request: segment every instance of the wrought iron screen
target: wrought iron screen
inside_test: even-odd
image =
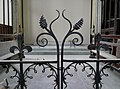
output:
[[[19,52],[19,58],[16,60],[0,60],[0,66],[1,64],[3,68],[6,69],[6,73],[8,73],[10,69],[12,69],[14,74],[9,77],[13,79],[16,78],[18,79],[17,83],[14,89],[27,89],[27,85],[26,83],[28,80],[33,78],[33,76],[30,76],[29,73],[30,71],[34,71],[34,73],[37,73],[38,70],[36,68],[37,66],[42,67],[42,70],[43,74],[46,70],[50,70],[52,74],[48,74],[49,79],[51,77],[55,78],[54,79],[54,89],[67,89],[67,76],[68,76],[72,77],[73,75],[68,71],[73,67],[76,73],[78,69],[79,70],[77,66],[78,66],[82,65],[83,67],[82,71],[84,71],[87,69],[91,70],[91,72],[87,75],[85,76],[91,77],[92,75],[93,81],[93,89],[102,89],[102,79],[103,75],[105,76],[109,76],[103,71],[107,68],[111,68],[111,65],[120,62],[120,60],[108,60],[110,59],[104,60],[100,59],[100,48],[104,46],[100,44],[101,37],[99,33],[97,34],[95,38],[96,40],[96,44],[90,44],[88,47],[89,50],[93,50],[93,49],[97,51],[96,59],[82,60],[72,60],[72,57],[71,60],[66,60],[64,57],[64,51],[65,43],[68,37],[75,34],[79,36],[81,40],[79,42],[79,38],[76,38],[76,37],[72,39],[72,43],[76,46],[80,46],[83,42],[83,35],[76,30],[80,29],[83,23],[83,19],[80,19],[76,24],[72,26],[72,24],[68,18],[64,15],[65,10],[63,10],[62,15],[63,18],[69,23],[70,27],[68,32],[64,38],[62,42],[61,49],[57,39],[52,30],[52,24],[60,17],[60,13],[57,9],[58,16],[50,23],[49,29],[45,18],[43,17],[45,16],[41,16],[40,21],[40,25],[42,29],[46,30],[46,32],[38,35],[36,41],[39,46],[43,47],[47,46],[48,42],[47,38],[41,38],[41,36],[46,35],[51,36],[54,40],[55,41],[57,50],[56,49],[57,55],[57,60],[25,60],[25,50],[26,50],[31,53],[32,49],[30,46],[26,46],[25,47],[23,39],[24,41],[23,35],[19,34],[17,38],[18,44],[18,48],[17,46],[13,46],[10,48],[10,52],[13,53],[16,51],[16,48]],[[105,63],[100,69],[100,62],[105,62]],[[18,70],[14,65],[14,64],[18,64],[20,68]],[[31,65],[24,69],[24,64],[29,64]],[[95,63],[96,65],[95,69],[90,63]],[[9,89],[9,84],[7,80],[6,79],[7,86],[5,87]],[[64,63],[68,63],[68,65],[64,67]],[[92,87],[92,82],[91,85]]]

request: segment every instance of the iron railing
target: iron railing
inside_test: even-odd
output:
[[[30,71],[34,71],[34,73],[37,73],[38,70],[36,68],[37,66],[42,67],[42,70],[40,70],[44,73],[46,70],[50,70],[52,74],[48,74],[48,77],[54,77],[54,89],[67,89],[67,85],[68,87],[66,80],[67,80],[67,76],[71,76],[72,78],[73,74],[68,71],[73,67],[76,73],[78,69],[79,70],[77,66],[78,66],[82,65],[83,67],[82,71],[84,71],[87,69],[91,70],[91,71],[87,76],[92,78],[94,82],[93,85],[93,89],[102,89],[102,79],[103,75],[105,76],[109,76],[103,71],[107,68],[112,68],[112,64],[115,64],[120,62],[120,60],[108,60],[110,59],[104,60],[100,59],[100,48],[105,46],[106,47],[105,45],[100,45],[101,35],[98,33],[95,38],[96,40],[96,44],[90,44],[88,47],[89,50],[93,50],[93,49],[97,51],[96,58],[97,59],[81,60],[68,60],[64,58],[64,51],[65,43],[68,37],[74,34],[78,35],[81,38],[76,38],[76,37],[72,39],[72,43],[76,46],[80,46],[83,42],[83,35],[76,30],[80,29],[83,23],[83,19],[81,19],[73,26],[69,19],[68,20],[64,14],[65,10],[63,10],[62,15],[63,18],[70,24],[70,28],[68,32],[64,38],[62,42],[61,49],[57,39],[52,30],[52,24],[60,17],[60,13],[57,9],[58,15],[50,24],[49,29],[48,29],[46,20],[43,15],[42,17],[41,15],[40,21],[40,25],[42,29],[46,30],[46,32],[38,35],[36,41],[39,46],[43,47],[47,46],[49,41],[48,40],[47,38],[44,38],[41,36],[46,35],[51,36],[54,40],[55,41],[57,50],[56,49],[57,56],[57,60],[25,60],[24,51],[26,50],[31,53],[32,49],[30,46],[25,46],[24,43],[23,38],[24,40],[23,35],[19,34],[17,38],[18,44],[18,48],[17,46],[13,46],[10,48],[10,52],[13,53],[16,51],[16,48],[19,52],[19,56],[18,60],[0,60],[0,65],[1,65],[6,69],[6,73],[8,73],[10,69],[13,69],[13,73],[15,73],[9,78],[17,78],[18,80],[16,85],[14,89],[27,89],[26,81],[27,82],[28,80],[26,79],[32,79],[33,77],[34,76],[30,76],[29,73]],[[30,64],[30,66],[28,66],[25,70],[23,66],[23,65],[26,64]],[[14,66],[13,64],[19,64],[20,68],[19,69]],[[105,63],[100,69],[100,62],[104,62]],[[91,63],[95,63],[97,67],[93,67],[91,64]],[[68,65],[64,67],[64,63],[68,63]],[[7,87],[9,87],[9,83],[7,81]],[[78,40],[81,39],[80,41]],[[57,65],[54,65],[55,64]],[[92,83],[91,84],[92,86]]]

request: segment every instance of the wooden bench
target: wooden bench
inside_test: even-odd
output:
[[[105,59],[120,59],[115,56],[104,51],[100,51],[100,56]],[[98,52],[96,50],[92,50],[90,51],[96,54]]]
[[[105,59],[114,60],[112,59],[116,60],[120,60],[120,58],[118,58],[115,56],[104,51],[100,51],[100,58],[101,56],[103,60],[104,59],[107,60]],[[112,68],[120,73],[120,63],[116,65],[112,65]],[[90,51],[96,54],[98,52],[96,50],[92,50]]]
[[[120,43],[117,41],[120,39],[120,35],[101,35],[102,39],[108,39],[106,40],[111,39],[112,42],[102,41],[101,42],[102,44],[106,44],[110,46],[111,46],[112,50],[111,54],[116,55],[116,48],[120,46]]]
[[[106,44],[110,46],[116,46],[116,47],[120,46],[120,43],[115,43],[104,41],[100,41],[101,44]]]

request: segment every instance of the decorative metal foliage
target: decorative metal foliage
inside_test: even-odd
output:
[[[65,78],[62,72],[64,71],[63,66],[63,61],[64,57],[63,59],[64,49],[65,43],[67,38],[71,36],[72,35],[78,35],[78,37],[75,37],[71,39],[71,42],[76,46],[80,46],[83,42],[83,37],[81,33],[74,31],[80,29],[83,24],[83,18],[81,18],[73,27],[72,24],[68,18],[66,18],[66,16],[64,14],[65,10],[63,10],[62,15],[63,18],[69,23],[70,27],[69,31],[68,32],[65,36],[62,42],[61,49],[61,66],[62,66],[60,69],[59,63],[60,57],[59,53],[60,55],[59,43],[58,39],[57,39],[52,30],[52,25],[55,21],[59,19],[60,15],[60,12],[57,10],[56,10],[58,14],[58,16],[50,23],[49,28],[47,28],[47,24],[46,20],[43,15],[41,16],[40,21],[41,22],[39,22],[42,29],[46,29],[44,30],[47,32],[39,34],[36,39],[36,43],[41,47],[45,47],[48,43],[49,42],[45,36],[43,37],[41,36],[46,35],[52,37],[56,44],[57,51],[56,49],[57,55],[57,70],[58,74],[57,74],[58,76],[56,80],[57,80],[56,86],[58,85],[58,89],[59,89],[59,88],[62,89],[63,85],[60,86],[62,87],[60,88],[59,83],[59,79],[60,71],[58,70],[62,69],[61,70],[61,84],[64,84],[62,82],[63,80],[64,82],[65,83],[64,79],[62,77],[63,77]]]
[[[40,22],[39,23],[42,29],[47,29],[47,24],[46,20],[43,15],[42,15],[40,19]]]
[[[80,29],[83,24],[83,18],[81,18],[73,27],[73,29],[77,29],[76,30]]]
[[[95,60],[65,60],[64,55],[65,48],[64,50],[66,40],[72,35],[75,35],[72,39],[71,37],[71,41],[75,46],[79,46],[83,43],[83,39],[84,41],[82,34],[79,32],[75,30],[77,30],[81,28],[83,24],[83,18],[81,18],[73,27],[71,22],[65,15],[65,10],[63,10],[62,15],[63,19],[67,21],[69,24],[69,29],[63,40],[61,44],[61,48],[57,38],[54,34],[52,30],[52,26],[54,22],[58,20],[60,16],[60,12],[57,10],[58,15],[50,24],[48,29],[47,24],[45,17],[43,15],[41,16],[39,24],[40,24],[41,28],[45,30],[45,32],[38,35],[36,39],[37,44],[41,47],[44,47],[49,44],[47,43],[49,42],[47,38],[42,36],[46,35],[52,37],[55,42],[56,46],[57,60],[53,61],[48,61],[44,60],[40,61],[36,60],[30,62],[30,61],[27,62],[23,60],[24,56],[25,58],[24,53],[26,49],[28,53],[32,51],[32,48],[29,46],[25,46],[24,43],[24,38],[23,34],[20,34],[17,36],[18,46],[13,46],[10,48],[10,52],[12,53],[19,52],[19,62],[18,60],[16,64],[19,64],[19,69],[18,69],[12,65],[12,62],[7,63],[5,62],[0,62],[0,66],[1,65],[7,70],[4,72],[9,73],[9,72],[11,68],[14,74],[9,77],[12,78],[17,78],[18,80],[16,85],[14,89],[27,89],[27,84],[26,86],[27,79],[34,79],[32,78],[34,77],[29,74],[32,70],[34,73],[38,73],[39,70],[36,68],[41,68],[42,73],[45,73],[48,69],[50,72],[47,77],[49,78],[53,77],[54,79],[54,89],[63,89],[67,88],[67,76],[73,77],[73,74],[68,70],[74,69],[75,72],[77,72],[80,68],[77,67],[83,67],[81,68],[83,72],[88,70],[88,69],[90,70],[87,76],[87,77],[91,77],[93,80],[93,88],[96,89],[101,89],[102,87],[102,76],[108,76],[108,74],[106,74],[104,70],[107,68],[108,68],[112,69],[112,65],[119,63],[120,63],[119,59],[116,63],[113,59],[113,63],[111,60],[107,61],[103,61],[106,62],[101,68],[100,66],[100,62],[103,62],[99,60],[100,53],[99,55],[100,49],[101,47],[106,48],[108,49],[107,45],[103,44],[101,45],[100,43],[101,39],[101,35],[98,33],[95,38],[95,44],[90,44],[88,47],[89,50],[96,50],[97,52],[97,59]],[[30,64],[25,70],[24,66],[25,63],[29,63]],[[96,68],[89,63],[90,62],[92,62],[96,64]],[[66,66],[63,65],[65,62],[69,64]],[[55,63],[55,65],[53,64],[52,66],[52,63]],[[77,37],[74,37],[76,36],[77,34]]]
[[[18,46],[12,46],[10,49],[11,54],[12,53],[16,53],[14,52],[17,51],[19,52],[19,60],[22,61],[23,61],[23,58],[25,58],[24,53],[25,49],[26,50],[29,52],[33,51],[32,50],[31,46],[25,46],[24,43],[23,39],[24,40],[23,38],[23,34],[20,34],[17,36]],[[23,63],[20,63],[20,67],[21,68],[17,69],[11,65],[14,70],[12,70],[16,72],[17,73],[13,76],[10,77],[13,78],[17,77],[18,79],[18,83],[15,87],[15,89],[17,89],[22,88],[20,89],[26,88],[27,89],[27,85],[24,83],[26,82],[25,77],[23,73]]]
[[[2,64],[3,68],[5,69],[5,73],[8,74],[11,70],[13,74],[14,75],[10,75],[10,78],[13,79],[17,79],[18,80],[18,84],[15,85],[15,87],[19,86],[19,82],[20,76],[19,78],[20,74],[20,73],[17,68],[16,69],[13,65],[9,64]],[[6,78],[6,89],[9,89],[10,88],[8,80]],[[19,88],[14,88],[17,89]]]
[[[94,68],[95,67],[93,67],[88,63],[84,62],[86,63],[78,62],[74,62],[70,64],[64,69],[64,74],[63,72],[64,76],[64,79],[63,77],[64,81],[63,84],[64,82],[65,86],[64,89],[68,88],[67,87],[66,77],[68,76],[73,77],[73,74],[69,73],[69,69],[70,70],[73,68],[75,72],[77,72],[79,68],[77,68],[77,66],[82,67],[82,72],[86,71],[86,69],[87,69],[91,70],[87,76],[88,77],[92,77],[94,81],[95,77],[95,74],[96,72]]]
[[[49,40],[48,42],[47,38],[42,38],[43,35],[48,35],[52,37],[55,41],[57,41],[56,43],[58,43],[58,40],[57,39],[54,34],[52,30],[52,25],[58,18],[59,20],[60,14],[60,13],[57,9],[56,11],[58,12],[58,16],[50,23],[49,30],[47,27],[47,23],[45,17],[42,15],[40,19],[40,22],[39,22],[42,29],[44,29],[48,32],[44,33],[42,33],[37,36],[36,42],[39,46],[44,47],[48,44]],[[80,29],[83,24],[83,18],[82,18],[73,26],[73,30],[72,28],[72,24],[69,19],[66,18],[64,14],[65,10],[63,10],[62,15],[63,18],[67,21],[68,21],[69,25],[70,23],[70,28],[67,34],[66,35],[66,36],[62,43],[64,43],[65,39],[72,35],[77,35],[81,38],[80,39],[78,38],[73,38],[72,43],[77,46],[81,45],[83,42],[83,38],[82,34],[81,34],[78,32],[73,31],[76,30]],[[44,44],[40,44],[43,43],[42,40],[44,39]]]
[[[44,63],[46,64],[42,63],[35,63],[31,65],[25,70],[24,74],[24,78],[25,80],[29,79],[33,79],[33,76],[28,75],[29,72],[32,71],[35,73],[38,73],[38,71],[37,67],[42,67],[42,71],[41,69],[42,73],[45,73],[46,70],[48,70],[52,73],[47,76],[49,78],[53,77],[55,79],[54,82],[54,89],[56,89],[57,85],[58,85],[57,82],[58,77],[57,76],[57,70],[56,72],[57,68],[53,66],[49,63]]]

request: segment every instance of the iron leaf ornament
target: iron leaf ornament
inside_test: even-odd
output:
[[[77,30],[80,29],[83,24],[83,18],[81,18],[73,27],[73,29]]]
[[[47,28],[47,23],[45,17],[42,15],[40,19],[39,23],[42,29],[46,31],[44,33],[40,33],[37,37],[36,39],[36,43],[41,47],[44,47],[48,45],[48,40],[49,40],[45,35],[52,37],[55,42],[55,43],[57,50],[56,49],[57,57],[57,72],[59,73],[55,74],[59,76],[60,75],[60,71],[58,70],[61,70],[61,88],[59,89],[63,89],[64,84],[67,87],[66,77],[64,75],[65,68],[63,67],[64,55],[63,57],[64,53],[64,49],[66,40],[73,35],[74,37],[71,38],[72,45],[73,43],[75,47],[76,46],[80,46],[83,42],[84,39],[81,33],[75,30],[77,30],[81,28],[83,24],[83,18],[79,19],[81,20],[78,20],[77,24],[76,22],[75,25],[72,25],[71,21],[65,16],[65,10],[62,11],[62,15],[63,19],[67,21],[69,25],[69,27],[68,31],[65,36],[61,42],[61,48],[59,42],[59,41],[55,35],[52,28],[53,23],[57,21],[60,17],[60,12],[57,10],[56,10],[58,14],[56,18],[52,20],[48,27]],[[55,87],[58,86],[59,88],[59,84],[60,78],[58,77],[55,78],[57,79],[53,81],[56,81]],[[69,73],[70,72],[66,70],[67,74],[67,75],[72,76],[73,76],[73,75]],[[59,60],[61,60],[61,68],[60,65]],[[76,65],[74,68],[75,68],[75,71],[77,71]],[[77,35],[77,37],[74,36]],[[51,75],[49,76],[48,77],[52,76]],[[55,72],[51,72],[53,73]],[[69,67],[68,68],[69,70]],[[44,73],[44,70],[43,71]],[[52,75],[53,76],[53,74]]]
[[[40,19],[40,22],[39,23],[42,29],[47,29],[47,23],[45,17],[42,15]]]

